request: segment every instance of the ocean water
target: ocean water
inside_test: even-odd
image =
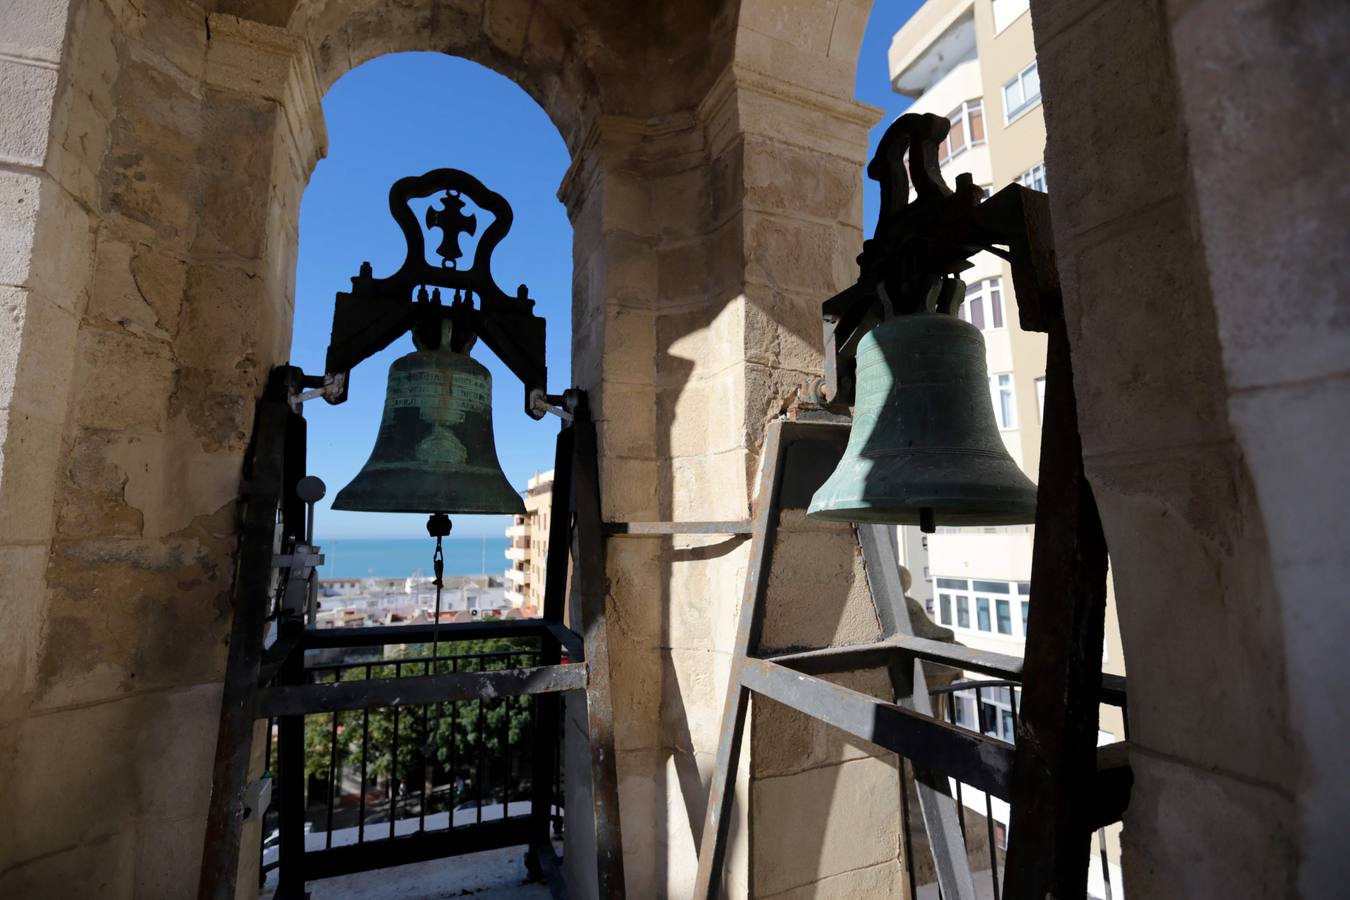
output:
[[[318,541],[327,560],[319,569],[321,578],[355,578],[359,577],[404,578],[419,570],[429,578],[433,572],[434,538],[413,539],[355,539]],[[483,538],[448,538],[443,541],[444,575],[469,575],[488,574],[500,576],[510,565],[504,554],[510,540],[503,536]]]

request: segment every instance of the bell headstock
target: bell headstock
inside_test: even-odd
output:
[[[1014,183],[985,200],[968,174],[958,176],[955,189],[948,185],[940,169],[940,146],[952,126],[946,118],[926,113],[902,115],[887,128],[867,169],[868,177],[880,183],[881,202],[875,229],[858,259],[859,277],[854,284],[822,304],[825,345],[824,378],[818,392],[825,403],[836,407],[849,405],[853,398],[854,354],[861,336],[888,317],[923,312],[954,314],[965,289],[958,276],[972,265],[969,258],[985,250],[1010,261],[1022,328],[1043,331],[1041,310],[1060,301],[1046,195]]]
[[[375,278],[370,264],[365,262],[352,280],[352,291],[337,293],[331,339],[327,354],[326,375],[344,386],[332,402],[345,400],[348,371],[411,329],[425,340],[438,341],[446,320],[452,323],[455,343],[466,348],[479,338],[524,382],[527,413],[536,418],[542,415],[532,397],[546,394],[545,322],[533,313],[534,302],[523,283],[513,296],[498,287],[491,270],[492,254],[510,229],[514,219],[509,202],[471,175],[456,169],[443,168],[397,180],[389,191],[389,210],[405,239],[407,255],[397,271],[386,277]],[[441,259],[439,266],[427,262],[425,234],[412,205],[414,200],[441,194],[439,210],[434,203],[425,213],[426,228],[442,230],[444,236],[435,252]],[[459,236],[477,234],[478,216],[465,213],[465,198],[493,217],[476,244],[470,264],[465,267]],[[440,303],[440,289],[444,289],[450,304]]]

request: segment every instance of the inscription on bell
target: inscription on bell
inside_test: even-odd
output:
[[[391,373],[384,418],[389,420],[397,409],[416,408],[424,421],[433,421],[444,424],[457,424],[463,422],[467,413],[480,413],[490,406],[489,383],[470,374],[439,371],[432,368]]]

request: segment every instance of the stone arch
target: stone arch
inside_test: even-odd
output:
[[[286,30],[302,36],[309,48],[321,90],[325,90],[343,74],[380,55],[409,51],[434,51],[469,59],[496,71],[522,88],[544,108],[571,146],[588,111],[586,107],[598,97],[594,76],[585,60],[573,50],[579,44],[574,23],[563,20],[544,4],[476,4],[465,2],[426,4],[337,3],[326,0],[298,0],[286,20]]]
[[[160,0],[138,5],[76,0],[54,12],[38,56],[51,62],[51,102],[33,134],[5,214],[25,204],[22,256],[3,276],[20,290],[21,328],[3,387],[7,429],[0,480],[0,543],[15,620],[32,624],[0,655],[6,743],[0,793],[23,820],[52,823],[6,842],[0,884],[17,894],[153,895],[194,880],[230,612],[235,501],[256,398],[268,369],[287,356],[299,196],[326,142],[319,99],[328,84],[362,60],[397,49],[445,50],[485,64],[522,85],[551,114],[574,154],[561,194],[575,227],[574,381],[592,390],[601,418],[605,515],[616,520],[743,517],[761,422],[817,359],[813,303],[845,282],[859,240],[857,185],[870,113],[853,105],[851,77],[814,81],[812,73],[852,71],[815,42],[802,46],[777,22],[747,23],[731,0],[640,4],[554,2],[285,4],[227,0],[197,6]],[[681,894],[693,871],[693,849],[744,548],[642,540],[611,555],[611,606],[622,623],[613,654],[621,672],[620,766],[632,895]],[[157,790],[165,770],[182,775],[181,790]],[[800,194],[777,185],[805,172]],[[732,885],[747,883],[745,862],[733,866]],[[88,809],[114,810],[88,823]]]

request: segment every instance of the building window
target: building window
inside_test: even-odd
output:
[[[945,625],[1013,636],[1014,593],[1025,599],[1030,586],[1023,582],[995,581],[936,578],[938,621]],[[1020,603],[1025,635],[1026,600],[1022,599]],[[972,623],[972,606],[974,614]]]
[[[1000,428],[1006,430],[1017,428],[1016,413],[1011,373],[1003,373],[991,377],[991,392],[993,396],[995,412]]]
[[[1027,626],[1029,611],[1029,601],[1023,599],[1020,603],[1021,610],[1022,632],[1023,637],[1025,638],[1027,634]]]
[[[994,29],[996,35],[1004,30],[1014,21],[1029,9],[1029,0],[992,0],[992,6]]]
[[[950,696],[952,704],[953,714],[953,718],[957,724],[969,728],[973,727],[973,718],[969,711],[969,707],[970,703],[969,699],[958,694],[954,694]]]
[[[1045,394],[1045,384],[1046,378],[1043,376],[1035,379],[1035,387],[1038,405],[1038,422],[1043,423]]]
[[[947,115],[951,126],[949,133],[940,146],[939,151],[939,163],[944,164],[969,148],[985,143],[985,135],[982,118],[982,100],[977,98],[963,103]]]
[[[1021,185],[1040,192],[1047,192],[1047,185],[1044,162],[1043,161],[1036,164],[1019,176],[1017,180]]]
[[[1000,634],[1008,635],[1012,634],[1010,601],[1003,599],[998,599],[995,601],[996,607],[997,625],[997,629]]]
[[[1001,277],[977,280],[966,287],[966,298],[958,309],[958,315],[964,320],[973,324],[982,330],[1004,328],[1004,316]]]
[[[1011,690],[1007,687],[980,688],[978,695],[973,687],[953,694],[954,709],[958,723],[970,727],[975,724],[971,719],[975,718],[968,715],[968,705],[978,704],[977,714],[979,731],[987,735],[1012,743],[1015,737],[1013,703],[1017,701],[1019,691]]]
[[[1021,71],[1002,87],[1005,112],[1005,123],[1011,121],[1040,100],[1040,85],[1037,62],[1033,62]]]

